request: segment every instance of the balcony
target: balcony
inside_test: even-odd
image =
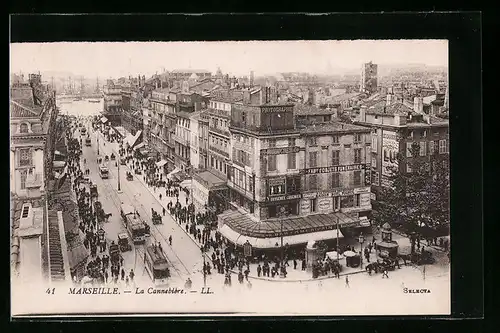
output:
[[[209,132],[213,132],[228,138],[230,138],[230,132],[216,127],[209,127]]]
[[[239,186],[231,180],[228,179],[227,184],[228,187],[236,191],[247,198],[251,200],[254,200],[254,193],[246,190],[243,188]]]
[[[214,152],[228,159],[230,158],[228,153],[217,148],[211,145],[210,144],[209,149],[212,152]]]
[[[171,139],[174,141],[178,142],[178,143],[183,145],[186,146],[190,146],[190,142],[187,140],[177,135],[172,133],[171,135]]]

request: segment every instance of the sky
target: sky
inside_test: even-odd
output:
[[[371,61],[378,64],[425,64],[431,66],[448,66],[448,42],[444,40],[415,40],[333,41],[266,41],[224,42],[101,42],[91,43],[83,42],[61,43],[10,43],[10,63],[11,73],[22,72],[52,71],[67,72],[88,77],[114,78],[124,76],[149,75],[175,69],[203,69],[215,73],[219,66],[224,73],[238,76],[247,75],[253,70],[258,75],[297,71],[318,74],[325,73],[329,67],[333,74],[344,69],[360,69],[363,63]]]

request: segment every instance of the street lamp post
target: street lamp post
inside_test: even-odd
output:
[[[203,258],[203,273],[204,283],[204,287],[206,287],[206,274],[207,276],[206,269],[205,253],[205,249],[203,245],[201,245],[201,250]]]
[[[362,269],[363,267],[363,246],[364,240],[365,240],[362,231],[359,236],[359,238],[358,240],[361,246],[360,259],[360,263]]]
[[[96,133],[97,143],[97,155],[99,155],[99,138],[98,133]]]
[[[117,157],[118,159],[117,165],[118,169],[118,192],[121,192],[120,174],[120,164],[121,164],[120,160],[120,156],[119,153]]]

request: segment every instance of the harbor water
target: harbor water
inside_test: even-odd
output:
[[[91,116],[100,114],[101,111],[103,111],[103,99],[99,99],[99,102],[90,102],[84,99],[77,101],[57,100],[56,102],[56,103],[60,110],[59,111],[60,114],[68,115],[81,116]]]

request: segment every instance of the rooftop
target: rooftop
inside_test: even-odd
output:
[[[174,69],[176,70],[172,70],[171,73],[211,73],[211,72],[206,70],[190,69]]]
[[[335,110],[329,109],[324,109],[309,105],[299,103],[295,105],[295,115],[299,116],[308,115],[330,115],[335,113]]]
[[[383,101],[375,105],[366,109],[366,114],[387,115],[406,115],[410,114],[414,115],[418,114],[417,112],[400,102],[393,103],[387,106]]]
[[[335,121],[331,121],[333,122],[308,125],[301,128],[300,127],[300,131],[302,135],[307,135],[330,134],[337,133],[364,132],[368,132],[372,131],[369,128],[361,126],[345,123]]]
[[[212,189],[216,187],[223,186],[225,186],[226,182],[226,181],[220,178],[214,174],[207,170],[206,170],[195,174],[193,178],[193,179],[197,181],[203,185],[208,189]]]

